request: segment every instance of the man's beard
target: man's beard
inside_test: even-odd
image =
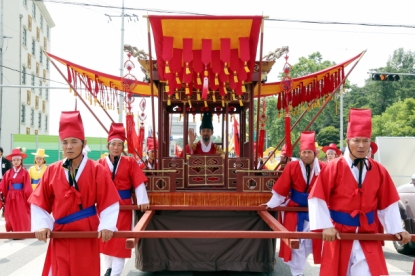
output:
[[[203,141],[205,142],[209,142],[210,141],[210,137],[208,136],[203,136]]]

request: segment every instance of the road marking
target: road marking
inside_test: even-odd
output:
[[[0,246],[0,259],[6,258],[11,255],[23,249],[33,243],[37,241],[38,240],[32,239],[26,239],[24,240],[5,240]]]
[[[46,251],[34,259],[26,264],[22,267],[11,274],[8,276],[12,276],[31,275],[41,275],[43,270],[43,266],[45,259],[46,255]]]

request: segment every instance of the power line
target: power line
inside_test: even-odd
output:
[[[378,27],[405,28],[415,29],[415,25],[397,24],[385,24],[375,23],[353,22],[324,21],[306,20],[289,19],[275,18],[266,18],[263,20],[269,21],[284,22],[297,23],[310,24],[333,25],[351,25],[355,26]],[[161,13],[183,14],[196,15],[204,15],[206,16],[210,14],[205,14],[186,11],[172,10],[168,10],[149,8],[134,8],[124,7],[125,10],[130,10]],[[121,9],[123,8],[118,6],[104,5],[92,4],[84,3],[68,2],[66,1],[64,2],[56,0],[44,0],[42,2],[52,3],[63,4],[79,6],[100,8],[113,9]],[[33,0],[36,1],[41,1],[43,0]]]
[[[45,78],[37,76],[36,76],[32,74],[28,73],[24,73],[23,71],[12,68],[2,65],[0,67],[11,70],[12,71],[13,71],[24,74],[25,76],[29,75],[27,76],[33,76],[38,79],[42,80]],[[48,78],[46,78],[44,79],[50,81],[48,82],[53,82],[59,84],[67,85],[67,83],[62,82],[53,80]],[[44,88],[49,88],[46,86],[44,86]]]

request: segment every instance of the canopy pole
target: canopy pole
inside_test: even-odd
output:
[[[74,87],[68,80],[62,72],[57,66],[53,60],[48,56],[46,52],[44,52],[46,56],[48,59],[58,71],[60,74],[68,84],[77,96],[83,103],[91,113],[98,122],[106,132],[106,133],[110,132],[108,130],[99,119],[89,106],[77,91]]]
[[[154,145],[156,152],[156,156],[155,169],[157,169],[157,164],[159,151],[159,147],[158,142],[156,145],[156,139],[155,118],[155,111],[154,98],[153,77],[153,71],[152,54],[151,43],[150,24],[148,16],[147,19],[147,24],[148,38],[149,58],[150,79],[151,102],[152,110],[152,116],[153,144]]]
[[[259,127],[260,107],[261,96],[262,78],[262,62],[263,48],[264,28],[264,17],[262,17],[261,27],[260,44],[260,48],[259,69],[259,77],[258,96],[257,105],[256,132],[256,140],[257,138],[256,148],[254,156],[254,168],[257,168],[258,158],[260,150],[261,152],[263,151],[259,149]]]

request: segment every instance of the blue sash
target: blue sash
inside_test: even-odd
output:
[[[308,198],[309,194],[300,192],[294,189],[291,189],[291,200],[296,203],[301,207],[308,207]],[[297,221],[298,219],[297,226],[297,231],[303,231],[304,227],[304,220],[309,221],[309,216],[308,212],[297,212]]]
[[[334,222],[342,224],[349,226],[360,226],[360,214],[356,215],[353,219],[349,213],[340,211],[330,210],[331,217]],[[374,221],[374,211],[371,211],[365,214],[368,220],[368,224],[372,224]]]
[[[12,185],[15,191],[16,190],[22,190],[23,188],[23,184],[21,183],[16,183],[12,184]]]
[[[40,180],[41,179],[31,179],[31,184],[38,184]]]
[[[77,221],[84,218],[90,217],[96,215],[96,209],[95,205],[89,207],[78,211],[65,217],[56,220],[54,221],[58,224],[66,224]]]
[[[131,190],[127,189],[129,190],[118,190],[119,195],[121,199],[130,199],[131,197]]]

